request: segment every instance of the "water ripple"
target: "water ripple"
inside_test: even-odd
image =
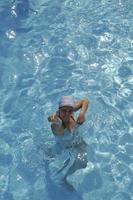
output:
[[[2,200],[7,199],[24,199],[28,198],[33,199],[51,199],[55,198],[55,191],[58,200],[62,198],[61,194],[62,192],[64,200],[69,199],[77,200],[81,199],[88,200],[97,200],[101,199],[118,200],[132,199],[132,174],[133,170],[132,159],[133,112],[132,108],[133,96],[133,55],[132,51],[133,43],[132,30],[133,18],[132,9],[133,5],[132,0],[124,1],[85,1],[59,0],[51,1],[40,1],[36,2],[30,1],[15,1],[11,2],[2,0],[0,3],[0,23],[1,27],[0,34],[1,38],[0,51],[0,138],[0,197]],[[64,151],[56,154],[54,137],[51,133],[50,127],[47,121],[47,116],[56,111],[59,98],[62,95],[70,95],[74,95],[76,99],[84,98],[88,98],[90,102],[89,112],[86,115],[86,121],[82,128],[82,135],[86,142],[86,151],[82,154],[76,154],[76,150],[70,151],[66,155]],[[86,167],[82,162],[82,157],[89,160]],[[62,179],[69,172],[64,184]],[[74,164],[75,155],[78,161]],[[69,192],[74,187],[75,191]],[[78,170],[74,170],[78,164]]]

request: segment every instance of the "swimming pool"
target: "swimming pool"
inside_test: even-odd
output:
[[[0,5],[0,34],[1,38],[0,45],[0,125],[0,200],[66,200],[70,199],[77,200],[133,200],[133,164],[132,160],[133,144],[133,34],[133,4],[132,0],[100,0],[81,0],[55,0],[51,1],[45,0],[40,0],[36,2],[32,0],[19,0],[17,1],[1,0]],[[88,98],[90,102],[90,106],[86,116],[86,122],[79,130],[86,144],[86,149],[82,153],[87,156],[87,166],[74,171],[72,168],[77,152],[76,148],[68,149],[55,153],[55,140],[51,132],[47,119],[48,115],[55,111],[60,96],[71,94],[77,99]],[[67,175],[67,184],[62,180]],[[68,173],[70,168],[74,173]]]

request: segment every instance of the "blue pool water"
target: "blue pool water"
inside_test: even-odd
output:
[[[70,199],[75,200],[133,200],[133,0],[81,0],[55,0],[51,1],[45,0],[40,0],[36,1],[32,0],[0,0],[0,7],[0,121],[0,200],[66,200]],[[72,95],[77,99],[88,98],[90,102],[90,106],[86,115],[86,122],[79,128],[78,133],[82,143],[79,147],[75,147],[64,149],[58,149],[54,137],[51,132],[47,117],[52,113],[56,111],[58,101],[61,95]]]

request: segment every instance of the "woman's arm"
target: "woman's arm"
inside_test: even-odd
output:
[[[60,125],[52,123],[51,125],[51,129],[54,135],[63,135],[64,131],[64,127],[63,129],[62,125]]]
[[[88,108],[89,101],[86,99],[82,99],[84,100],[81,100],[75,103],[74,111],[76,111],[80,109],[80,111],[77,121],[80,125],[81,124],[85,121],[85,114]]]
[[[48,117],[48,121],[51,122],[51,129],[53,133],[53,134],[58,135],[62,135],[64,132],[64,128],[62,126],[62,122],[60,118],[55,114],[52,115]]]

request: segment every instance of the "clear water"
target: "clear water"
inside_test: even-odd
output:
[[[133,117],[133,0],[81,0],[55,0],[51,1],[45,0],[17,0],[0,0],[0,7],[0,120],[0,200],[65,200],[69,199],[78,200],[133,200]],[[51,132],[47,119],[48,115],[52,113],[56,110],[57,103],[61,95],[67,95],[71,94],[77,99],[88,98],[90,102],[89,110],[86,115],[86,121],[82,127],[80,127],[80,132],[86,142],[85,150],[76,148],[63,150],[57,153],[55,149],[55,139]],[[77,158],[81,160],[79,169],[75,170],[73,164]],[[87,157],[87,166],[83,169],[82,164],[84,155]],[[67,175],[67,182],[63,181]]]

